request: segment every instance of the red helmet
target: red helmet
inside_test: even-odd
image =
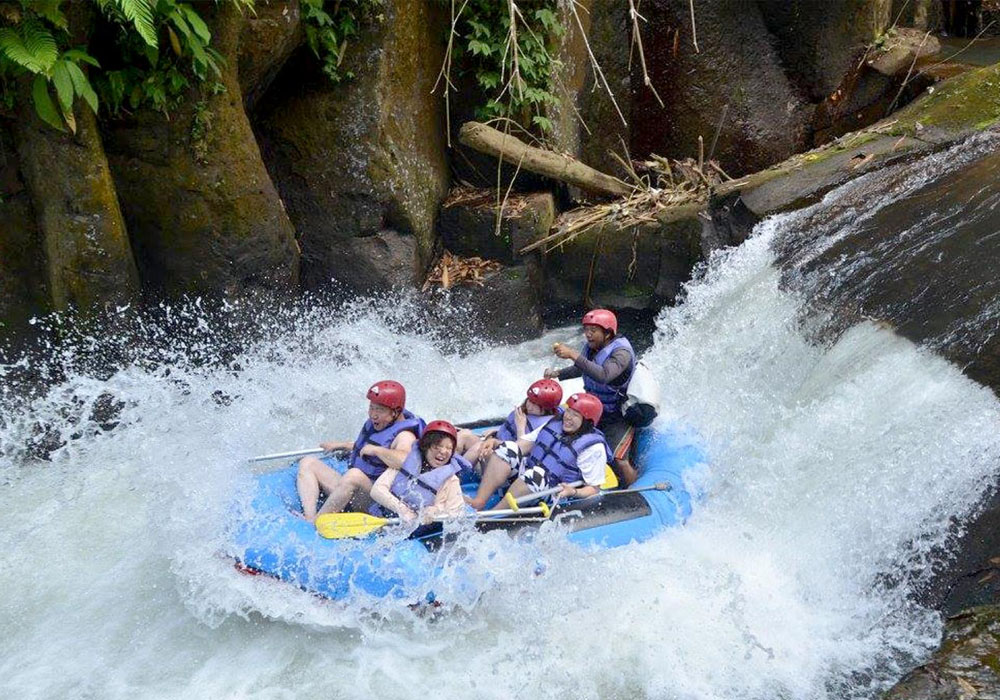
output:
[[[606,331],[616,334],[618,326],[616,315],[612,312],[606,309],[595,309],[588,312],[583,316],[582,325],[595,325],[600,327]]]
[[[445,434],[451,437],[457,445],[457,430],[450,422],[443,420],[435,420],[428,423],[424,431],[425,435],[431,432],[437,432]]]
[[[596,425],[599,421],[603,411],[603,407],[598,397],[588,393],[581,392],[571,395],[567,401],[567,407],[580,413],[585,419],[589,419]]]
[[[558,407],[562,400],[563,392],[560,384],[556,380],[550,379],[541,379],[531,384],[527,391],[526,395],[527,399],[531,401],[544,410],[553,410]]]
[[[398,382],[391,380],[385,380],[374,383],[367,393],[367,399],[374,403],[399,411],[405,407],[406,395],[405,388]]]

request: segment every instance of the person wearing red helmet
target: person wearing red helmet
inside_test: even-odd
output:
[[[597,493],[605,478],[605,466],[612,458],[611,450],[603,434],[596,426],[602,415],[603,407],[599,398],[589,393],[581,392],[569,396],[561,420],[552,420],[542,428],[534,445],[525,459],[518,476],[507,491],[515,498],[561,485],[561,498],[588,497]],[[585,486],[573,487],[568,484],[583,480]]]
[[[595,309],[586,313],[582,320],[585,342],[579,351],[563,343],[553,344],[553,352],[558,358],[574,361],[572,366],[559,370],[552,368],[545,370],[544,377],[562,380],[583,376],[585,390],[599,399],[603,408],[603,416],[598,427],[603,431],[613,448],[615,469],[626,486],[635,481],[637,474],[628,457],[635,431],[623,416],[623,406],[627,398],[627,389],[636,365],[635,353],[629,341],[618,333],[618,321],[614,313],[606,309]]]
[[[358,490],[368,495],[374,481],[389,467],[399,469],[424,427],[424,421],[405,409],[406,390],[398,381],[384,380],[373,384],[366,393],[369,401],[368,419],[354,442],[324,442],[319,445],[326,451],[349,451],[348,469],[342,474],[322,459],[308,456],[300,460],[297,475],[297,489],[305,518],[312,523],[318,514],[342,511]],[[328,497],[317,512],[317,503],[322,492]]]
[[[460,516],[466,509],[458,473],[472,468],[469,462],[454,452],[458,437],[455,426],[446,421],[436,420],[427,424],[426,430],[411,450],[399,469],[387,468],[371,488],[371,498],[385,509],[399,515],[405,521],[413,521],[419,516],[422,523],[426,524],[438,517]]]
[[[478,510],[482,509],[492,494],[516,475],[524,456],[531,448],[542,427],[556,415],[564,393],[558,382],[552,379],[542,379],[531,384],[521,405],[514,409],[498,429],[482,437],[468,430],[459,431],[459,450],[467,460],[480,466],[481,478],[476,496],[468,501],[469,505]]]

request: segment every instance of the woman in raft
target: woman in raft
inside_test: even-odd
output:
[[[504,423],[493,433],[481,436],[467,430],[459,431],[457,451],[472,463],[480,466],[481,480],[476,496],[468,501],[470,506],[477,510],[483,509],[491,495],[518,474],[524,456],[531,450],[540,431],[557,413],[563,394],[560,384],[552,379],[542,379],[531,384],[527,391],[525,400],[509,414]]]
[[[602,432],[595,427],[600,419],[603,408],[599,398],[591,394],[582,392],[570,395],[560,420],[551,420],[542,428],[517,477],[508,490],[514,498],[562,485],[559,498],[585,498],[596,494],[604,480],[606,464],[612,459],[612,453]],[[575,482],[584,481],[584,486],[570,486]]]
[[[454,452],[459,437],[452,423],[442,420],[435,420],[428,424],[422,436],[413,447],[399,469],[387,468],[377,479],[371,489],[370,496],[375,502],[408,522],[420,517],[421,523],[426,524],[439,517],[458,516],[466,510],[458,473],[464,469],[472,470],[469,462]]]

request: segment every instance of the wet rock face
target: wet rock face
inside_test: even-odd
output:
[[[45,281],[44,255],[32,205],[19,171],[13,139],[4,125],[0,125],[0,169],[0,271],[0,344],[21,334],[26,329],[28,318],[48,310],[49,306]]]
[[[695,264],[701,260],[701,229],[695,205],[687,217],[669,222],[655,221],[632,226],[622,226],[613,222],[596,226],[564,245],[544,255],[541,265],[542,295],[547,309],[600,306],[618,309],[644,310],[655,309],[674,302]]]
[[[703,138],[707,158],[717,127],[722,126],[713,156],[732,177],[761,169],[786,158],[805,145],[811,108],[792,88],[756,2],[717,0],[696,3],[697,53],[694,47],[689,3],[681,0],[658,0],[642,7],[648,21],[642,33],[651,80],[666,104],[661,109],[650,91],[643,88],[636,61],[632,61],[634,96],[632,115],[632,156],[644,156],[652,152],[673,157],[697,157],[699,135]]]
[[[954,700],[975,698],[985,700],[1000,698],[1000,608],[990,606],[971,609],[950,618],[946,622],[944,639],[941,647],[930,661],[913,670],[884,696],[885,700]]]
[[[626,121],[630,120],[631,84],[628,47],[632,34],[627,2],[598,2],[587,0],[575,3],[576,15],[571,12],[569,5],[561,6],[561,21],[566,30],[560,41],[557,56],[560,63],[554,89],[561,102],[550,115],[553,123],[552,139],[558,149],[603,172],[622,176],[621,167],[609,152],[625,155],[623,145],[630,143],[629,128],[615,108],[615,100]],[[604,84],[595,74],[587,49],[588,42],[614,96],[613,102]]]
[[[414,237],[420,266],[429,261],[435,217],[450,180],[445,155],[444,113],[441,98],[430,93],[440,69],[448,18],[439,4],[409,0],[387,4],[384,22],[366,29],[363,37],[349,47],[344,69],[355,72],[355,80],[332,86],[306,51],[300,50],[290,61],[259,108],[256,126],[266,161],[297,230],[302,250],[302,280],[307,289],[327,284],[349,239],[391,229]]]
[[[553,196],[549,193],[515,194],[507,198],[498,227],[497,216],[498,212],[496,192],[487,190],[479,190],[450,197],[443,206],[439,217],[438,228],[444,247],[451,252],[464,256],[477,256],[512,264],[520,261],[519,249],[547,234],[555,219],[555,205]]]
[[[135,297],[139,289],[138,277],[116,192],[93,113],[83,107],[76,110],[76,134],[63,133],[41,123],[25,93],[17,133],[17,146],[20,165],[37,220],[46,267],[46,278],[53,308],[62,310],[70,306],[88,310],[106,304],[125,304]]]
[[[219,95],[209,91],[207,86],[192,91],[168,120],[160,114],[143,111],[129,120],[110,124],[105,134],[106,148],[145,286],[172,296],[187,293],[228,295],[259,290],[293,289],[298,279],[298,254],[293,229],[263,163],[243,107],[236,69],[238,36],[244,19],[232,3],[225,3],[212,15],[213,43],[226,59],[221,80],[226,90]]]
[[[839,205],[806,222],[797,238],[779,243],[780,262],[788,271],[788,283],[805,291],[813,307],[833,311],[830,323],[835,332],[868,317],[890,323],[900,334],[949,358],[972,378],[1000,393],[1000,335],[995,330],[1000,321],[1000,278],[985,260],[1000,260],[1000,214],[1000,155],[993,153],[921,187],[922,173],[901,167],[865,183],[843,197]],[[918,190],[871,213],[865,213],[861,199],[885,197],[888,192],[911,190],[916,185]]]
[[[777,39],[777,51],[789,75],[797,87],[812,102],[819,102],[835,91],[867,45],[891,24],[891,2],[887,0],[840,0],[834,3],[823,0],[797,0],[793,2],[775,2],[767,0],[757,0],[765,26]]]
[[[298,0],[256,0],[253,13],[248,16],[240,36],[238,71],[241,89],[247,109],[252,109],[260,97],[267,89],[282,66],[303,39],[300,4]]]
[[[465,315],[460,332],[476,339],[499,343],[520,343],[540,336],[544,328],[537,294],[525,264],[503,268],[484,277],[481,285],[464,285],[454,287],[447,292],[445,302],[453,313],[456,308]]]

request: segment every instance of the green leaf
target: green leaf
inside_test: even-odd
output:
[[[61,108],[64,113],[71,112],[73,103],[74,93],[74,88],[72,79],[67,68],[67,61],[61,60],[54,64],[51,74],[51,80],[56,90],[57,97]]]
[[[208,44],[211,39],[211,33],[207,25],[202,19],[199,14],[186,4],[177,5],[184,13],[195,34],[199,37],[204,44]]]
[[[553,126],[551,121],[549,118],[539,115],[534,115],[531,120],[533,124],[537,125],[544,132],[550,132]]]
[[[87,77],[76,63],[71,62],[67,62],[66,67],[72,81],[75,93],[83,99],[95,114],[98,112],[98,98]]]
[[[34,73],[48,73],[58,56],[58,51],[55,39],[50,31],[35,20],[24,20],[20,27],[20,32],[12,28],[6,28],[0,29],[0,50],[5,56],[16,64]]]
[[[68,59],[75,63],[86,63],[94,67],[100,68],[100,65],[98,61],[84,51],[79,49],[71,49],[66,51],[62,54],[63,58]]]
[[[33,0],[31,7],[33,11],[59,29],[65,30],[68,26],[67,17],[59,10],[63,0]]]
[[[112,6],[133,25],[146,44],[152,47],[158,47],[158,43],[154,17],[155,13],[153,0],[99,0],[102,7]]]
[[[489,44],[475,39],[470,39],[468,43],[468,48],[473,55],[489,56],[491,52],[491,48]]]
[[[33,81],[32,90],[32,95],[35,108],[38,115],[44,122],[61,131],[65,131],[65,125],[48,91],[48,82],[45,77],[41,75],[37,75]]]

